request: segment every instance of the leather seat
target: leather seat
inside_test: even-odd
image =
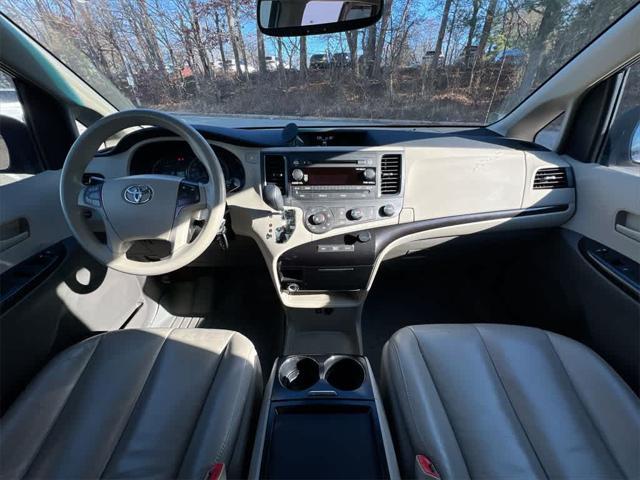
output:
[[[541,478],[572,478],[589,479],[640,478],[640,401],[615,372],[595,353],[580,343],[559,335],[532,328],[503,325],[425,325],[403,328],[390,339],[383,350],[381,382],[403,476],[416,477],[416,455],[422,454],[431,460],[443,479],[488,478],[526,479]]]
[[[22,394],[0,422],[0,477],[5,478],[203,478],[213,464],[223,462],[230,477],[242,477],[251,443],[249,430],[261,396],[262,380],[256,352],[250,341],[238,333],[224,330],[182,329],[150,329],[146,330],[122,330],[99,335],[77,344],[54,358]]]

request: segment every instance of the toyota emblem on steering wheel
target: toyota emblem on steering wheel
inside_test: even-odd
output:
[[[150,186],[146,185],[129,185],[123,192],[123,197],[128,203],[135,204],[143,204],[148,202],[152,198],[153,192]]]

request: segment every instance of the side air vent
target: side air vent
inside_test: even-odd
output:
[[[272,183],[278,186],[283,194],[285,193],[285,157],[281,155],[265,155],[264,159],[265,177],[266,183]]]
[[[400,193],[401,187],[401,167],[402,157],[398,154],[388,154],[382,156],[380,165],[381,169],[381,191],[382,195],[391,195]]]
[[[566,168],[556,167],[558,168],[544,168],[537,171],[534,178],[533,189],[550,189],[565,188],[569,187],[568,177]]]

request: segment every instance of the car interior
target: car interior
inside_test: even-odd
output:
[[[483,126],[282,121],[244,126],[231,114],[221,124],[166,108],[116,108],[110,100],[7,15],[0,15],[0,74],[14,90],[21,121],[0,102],[0,478],[391,479],[640,479],[640,28],[640,5],[636,3],[500,118]],[[342,2],[320,21],[311,17],[305,2],[260,0],[253,29],[278,38],[331,33],[374,27],[384,21],[383,2]],[[310,1],[319,13],[329,2]],[[281,75],[280,63],[268,74]]]

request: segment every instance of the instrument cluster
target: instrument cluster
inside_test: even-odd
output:
[[[177,176],[193,182],[202,183],[207,183],[209,179],[206,169],[186,142],[180,141],[159,141],[145,144],[136,149],[131,158],[129,169],[131,175],[150,174],[157,174]],[[217,156],[224,174],[227,192],[230,193],[241,188],[244,183],[244,170],[240,161],[234,154],[225,149],[211,145]]]

